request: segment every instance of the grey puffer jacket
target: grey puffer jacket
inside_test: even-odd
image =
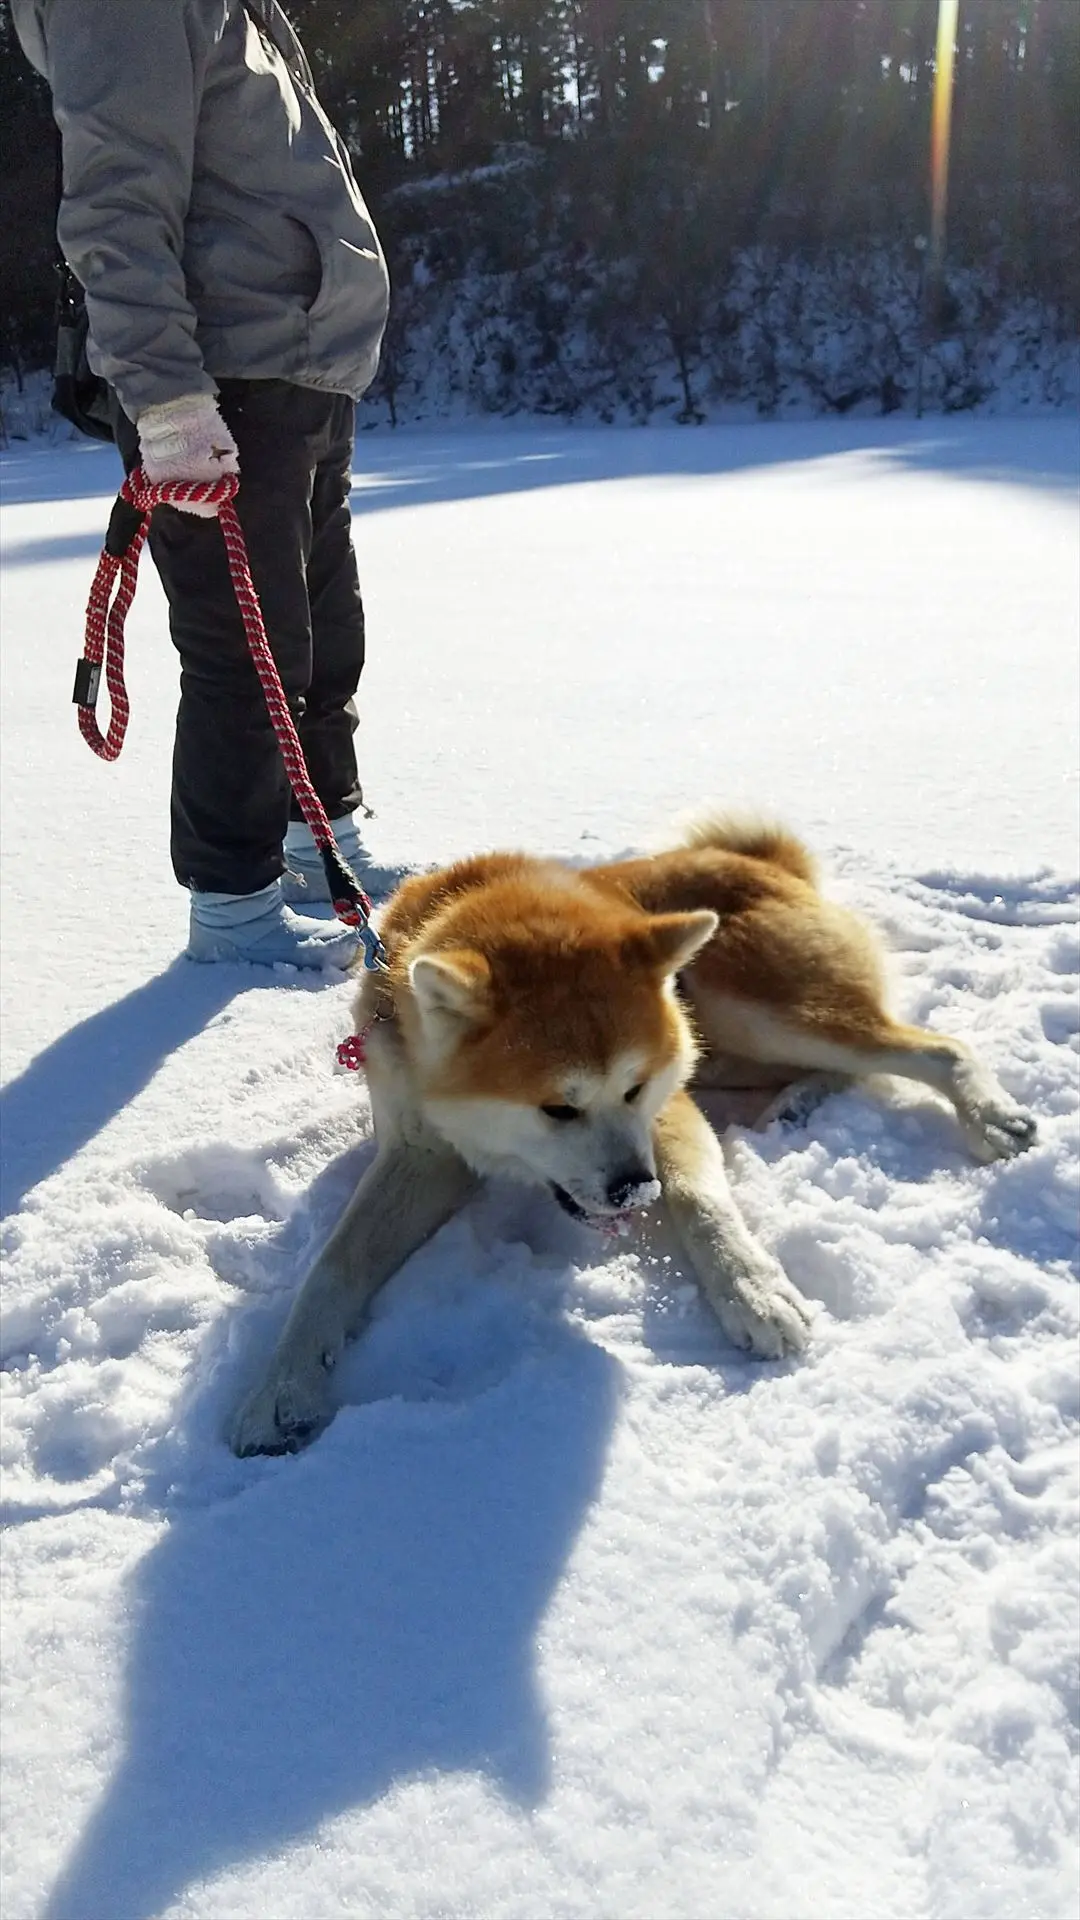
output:
[[[57,229],[62,250],[86,290],[92,366],[116,388],[125,411],[135,420],[147,406],[215,388],[215,377],[280,378],[311,388],[360,395],[374,376],[389,301],[385,261],[344,147],[319,105],[301,44],[273,0],[14,0],[13,19],[25,53],[50,84],[63,145],[64,187]]]

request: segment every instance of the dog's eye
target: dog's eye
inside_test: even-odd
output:
[[[569,1122],[581,1118],[581,1110],[572,1105],[566,1104],[545,1104],[540,1106],[540,1111],[549,1118],[558,1122]]]
[[[644,1083],[639,1083],[634,1086],[626,1093],[625,1098],[626,1103],[633,1104],[638,1098],[644,1090]]]

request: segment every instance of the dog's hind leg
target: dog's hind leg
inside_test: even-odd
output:
[[[734,1343],[766,1358],[778,1358],[805,1345],[811,1324],[811,1308],[769,1253],[755,1241],[742,1219],[730,1191],[720,1145],[706,1119],[688,1094],[680,1091],[665,1104],[656,1121],[654,1139],[658,1174],[667,1207],[702,1287],[726,1334]]]
[[[460,1208],[476,1189],[478,1179],[454,1151],[430,1135],[415,1144],[396,1142],[380,1150],[299,1292],[261,1385],[244,1402],[234,1422],[230,1438],[233,1449],[239,1455],[293,1451],[307,1442],[329,1419],[329,1375],[349,1337],[359,1328],[372,1296],[424,1242]]]
[[[882,1073],[912,1079],[935,1089],[952,1103],[972,1155],[983,1161],[1014,1157],[1032,1144],[1036,1136],[1036,1121],[1005,1091],[992,1072],[959,1041],[947,1035],[899,1023],[865,997],[851,995],[845,1005],[839,996],[827,1019],[801,1022],[797,1006],[777,1010],[745,1000],[727,1003],[726,1017],[737,1024],[745,1045],[758,1057],[798,1067],[860,1078]]]
[[[1037,1134],[1036,1120],[1005,1090],[991,1070],[954,1037],[892,1022],[884,1017],[880,1032],[856,1036],[841,1044],[840,1056],[821,1063],[855,1074],[885,1073],[916,1080],[942,1094],[953,1105],[965,1139],[975,1159],[986,1162],[1015,1157],[1033,1144]]]

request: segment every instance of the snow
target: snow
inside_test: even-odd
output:
[[[1077,427],[1064,418],[549,432],[540,428],[360,436],[354,502],[371,640],[361,735],[372,858],[386,874],[500,844],[591,860],[661,839],[670,816],[705,801],[754,802],[790,822],[825,856],[831,891],[882,927],[905,1015],[969,1039],[1041,1120],[1038,1146],[1011,1165],[973,1166],[948,1111],[927,1091],[888,1082],[833,1098],[801,1128],[725,1136],[740,1204],[820,1312],[807,1359],[762,1366],[728,1348],[660,1227],[613,1248],[572,1226],[541,1196],[490,1188],[391,1283],[340,1373],[338,1418],[302,1457],[238,1462],[222,1444],[223,1423],[274,1337],[300,1273],[372,1151],[365,1090],[332,1066],[350,1017],[348,985],[183,962],[184,903],[167,870],[167,781],[176,670],[150,565],[128,621],[129,741],[114,768],[92,759],[67,713],[86,593],[117,475],[110,449],[30,446],[3,456],[4,1315],[4,1879],[6,1920],[937,1920],[1064,1920],[1077,1906],[1077,802]]]

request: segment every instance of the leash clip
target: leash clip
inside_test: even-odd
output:
[[[374,928],[366,920],[355,928],[363,949],[363,966],[366,971],[387,970],[388,963],[384,947]]]

